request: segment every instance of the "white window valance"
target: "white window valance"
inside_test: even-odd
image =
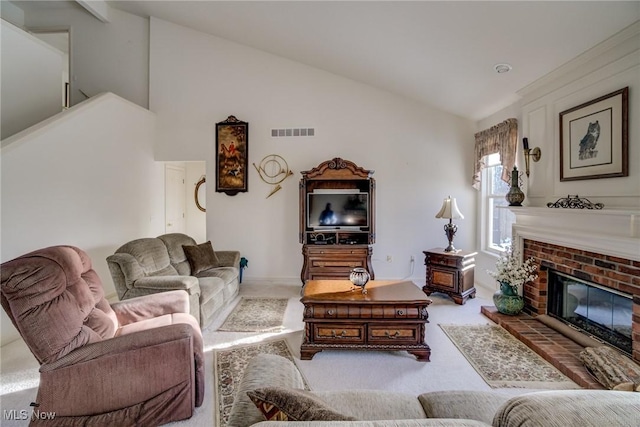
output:
[[[518,135],[518,123],[516,118],[510,118],[488,129],[482,131],[475,134],[475,143],[474,172],[472,180],[472,186],[476,189],[480,189],[481,172],[484,167],[484,157],[491,154],[499,153],[501,163],[503,168],[501,177],[505,182],[510,183],[510,179],[511,171],[515,165]]]

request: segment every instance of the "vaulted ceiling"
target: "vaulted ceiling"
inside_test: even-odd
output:
[[[640,2],[594,1],[491,1],[167,1],[109,1],[107,5],[144,17],[153,16],[334,73],[470,119],[481,119],[516,101],[518,91],[640,19]],[[498,74],[493,67],[501,63],[511,64],[512,71]]]

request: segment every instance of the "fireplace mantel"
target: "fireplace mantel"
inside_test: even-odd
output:
[[[516,247],[522,252],[524,238],[528,239],[627,259],[640,261],[640,211],[630,210],[604,209],[600,210],[527,207],[507,207],[516,217],[516,221],[513,226],[513,238]]]

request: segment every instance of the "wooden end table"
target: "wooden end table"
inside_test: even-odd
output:
[[[325,350],[369,350],[392,351],[405,350],[414,355],[420,361],[430,361],[430,348],[425,341],[425,325],[428,321],[427,307],[432,302],[412,281],[394,281],[372,280],[366,284],[367,293],[363,294],[359,288],[355,289],[349,280],[308,280],[304,286],[301,301],[304,305],[305,332],[301,346],[301,360],[310,360],[318,352]]]
[[[428,250],[422,252],[425,254],[426,276],[426,283],[422,290],[429,296],[432,292],[439,292],[448,294],[456,304],[462,305],[470,298],[475,298],[476,292],[474,285],[475,256],[477,252],[460,251],[456,252],[445,252],[443,248],[436,248]]]

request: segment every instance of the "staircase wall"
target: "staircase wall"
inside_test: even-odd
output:
[[[2,89],[1,104],[1,112],[0,139],[4,139],[62,111],[63,101],[62,78],[64,54],[60,51],[39,40],[28,33],[4,20],[0,20],[1,31],[0,44],[2,53],[1,70],[1,84]]]
[[[106,296],[113,296],[115,291],[105,258],[124,243],[135,238],[160,235],[164,230],[164,193],[163,164],[154,161],[155,114],[111,93],[105,93],[92,98],[2,141],[0,154],[1,198],[0,261],[5,261],[41,247],[64,244],[77,246],[88,252],[92,259],[94,267],[104,284]],[[6,315],[2,312],[1,345],[14,340],[19,336]]]

